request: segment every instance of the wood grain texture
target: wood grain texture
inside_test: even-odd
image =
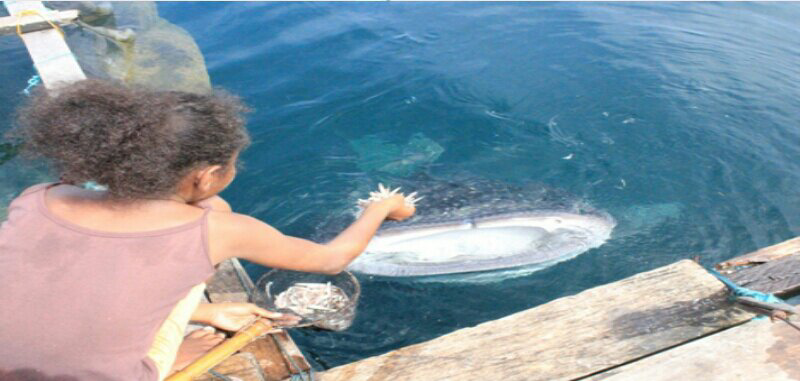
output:
[[[23,34],[22,38],[43,83],[49,90],[86,78],[61,33],[54,29],[47,29]],[[40,1],[5,1],[4,3],[10,15],[18,15],[25,11],[36,11],[43,14],[49,12]]]
[[[230,357],[212,369],[217,373],[221,374],[230,378],[245,381],[270,381],[265,378],[258,365],[258,363],[254,355],[250,353],[239,353]],[[194,381],[217,381],[221,379],[211,373],[206,373]]]
[[[783,258],[792,255],[800,254],[800,236],[768,247],[731,259],[720,263],[716,267],[722,270],[737,266],[741,266],[764,263]]]
[[[601,286],[487,323],[457,331],[433,340],[336,368],[319,375],[322,381],[437,380],[571,380],[602,371],[745,321],[752,315],[733,306],[727,301],[725,287],[696,263],[686,260],[610,284]]]
[[[5,35],[16,34],[18,25],[22,33],[26,33],[53,28],[48,21],[52,22],[57,25],[69,23],[78,18],[78,10],[68,10],[66,11],[52,11],[42,14],[42,16],[36,15],[28,15],[19,17],[15,16],[0,17],[0,35]]]
[[[742,269],[727,275],[731,280],[743,287],[762,292],[783,295],[790,294],[800,289],[800,255],[790,255],[752,267]]]
[[[281,331],[256,340],[243,348],[241,352],[252,354],[262,371],[265,381],[281,381],[297,371],[289,360],[289,356],[301,370],[310,370],[310,365],[286,331]],[[218,264],[216,272],[207,285],[206,291],[211,303],[236,302],[248,302],[248,288],[252,289],[252,282],[237,259],[233,258]]]
[[[217,267],[217,270],[211,280],[208,282],[206,292],[211,303],[232,302],[248,302],[248,294],[239,274],[238,275],[235,263],[239,261],[235,258],[221,262]]]
[[[253,354],[256,359],[259,366],[263,372],[267,381],[277,381],[285,379],[290,376],[289,366],[282,354],[280,350],[275,343],[270,337],[263,337],[251,343],[242,349],[242,352],[247,352]]]
[[[285,331],[268,335],[255,341],[242,349],[242,352],[252,353],[255,357],[265,377],[265,381],[278,381],[283,380],[289,377],[293,374],[309,370],[310,366],[292,340]],[[293,362],[289,361],[289,356]],[[295,368],[295,363],[297,367],[301,369]],[[280,345],[276,344],[277,341]]]
[[[767,319],[748,322],[740,326],[732,328],[615,369],[597,375],[587,379],[593,381],[671,381],[675,380],[778,381],[800,380],[800,332],[782,322],[771,323]]]

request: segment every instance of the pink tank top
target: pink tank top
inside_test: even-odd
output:
[[[208,254],[207,237],[207,210],[199,220],[168,229],[138,233],[114,233],[91,230],[71,223],[52,214],[45,204],[46,183],[28,190],[11,203],[7,220],[0,227],[0,374],[25,369],[33,370],[47,377],[72,377],[81,381],[104,380],[158,380],[156,367],[146,356],[156,332],[177,302],[185,296],[192,287],[206,280],[215,271]]]

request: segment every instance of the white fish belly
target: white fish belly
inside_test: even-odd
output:
[[[407,228],[403,230],[390,232],[374,237],[363,254],[349,266],[352,270],[364,273],[392,276],[415,275],[428,275],[488,270],[542,263],[553,263],[571,258],[603,244],[611,235],[615,222],[609,217],[563,213],[503,218],[485,218],[468,223],[423,227],[419,229]]]
[[[380,237],[367,248],[368,253],[382,255],[384,259],[398,263],[407,262],[438,263],[456,260],[467,260],[482,259],[512,255],[524,252],[532,249],[543,240],[548,233],[543,228],[533,227],[514,226],[499,228],[479,228],[463,230],[454,230],[436,233],[419,237],[400,240],[387,244],[382,244]]]

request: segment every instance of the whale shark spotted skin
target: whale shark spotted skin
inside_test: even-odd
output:
[[[429,179],[422,182],[412,182],[406,187],[426,197],[416,206],[419,214],[406,221],[385,223],[368,245],[364,253],[349,265],[349,269],[361,273],[386,276],[424,276],[483,271],[533,265],[544,267],[572,258],[591,249],[599,247],[609,239],[616,223],[611,216],[559,191],[541,186],[517,187],[494,181],[473,179],[450,182]]]

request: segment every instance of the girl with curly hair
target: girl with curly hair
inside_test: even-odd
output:
[[[221,340],[218,335],[203,331],[188,336],[178,350],[154,348],[158,332],[169,328],[163,323],[187,310],[185,318],[235,331],[255,316],[288,321],[292,318],[261,309],[251,304],[198,304],[197,298],[202,292],[202,283],[213,274],[215,265],[235,256],[270,267],[322,273],[339,273],[362,252],[384,219],[405,219],[414,213],[401,195],[369,204],[362,215],[332,241],[322,244],[285,235],[258,219],[232,212],[228,204],[217,195],[235,179],[237,155],[250,143],[242,114],[247,110],[235,97],[224,94],[204,95],[131,89],[109,82],[86,80],[62,89],[56,94],[40,93],[21,109],[13,135],[23,140],[23,151],[47,159],[62,179],[58,183],[36,185],[26,190],[10,204],[8,219],[0,227],[0,341],[5,349],[0,357],[0,371],[31,369],[39,374],[88,380],[157,380],[184,366]],[[105,191],[89,190],[77,185],[91,181],[104,185]]]

